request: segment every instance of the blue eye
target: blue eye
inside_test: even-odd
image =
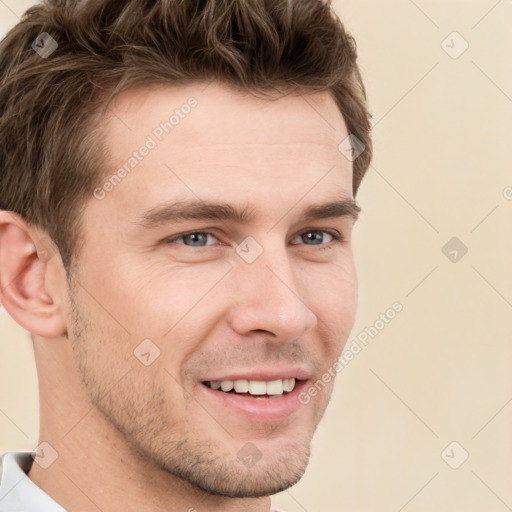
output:
[[[177,242],[175,241],[181,239],[185,242],[182,245],[193,247],[202,247],[206,246],[206,243],[209,235],[215,238],[214,235],[208,232],[194,232],[190,233],[179,235],[169,240],[169,242]],[[187,245],[186,241],[190,241],[191,243]]]
[[[309,230],[297,235],[293,240],[300,239],[304,245],[318,245],[322,246],[334,241],[341,241],[342,237],[337,232],[322,230]],[[190,247],[206,247],[213,244],[208,244],[208,237],[216,239],[215,235],[213,233],[206,231],[203,232],[200,231],[181,234],[167,240],[168,243],[176,243]],[[325,240],[325,235],[331,239]],[[292,243],[294,245],[300,245],[300,243]],[[182,239],[182,243],[178,241]]]
[[[330,242],[334,240],[339,240],[339,236],[335,234],[328,231],[320,230],[311,230],[303,233],[297,236],[304,242],[312,242],[311,244],[307,243],[305,245],[325,245]],[[332,238],[325,243],[324,236],[326,234]]]

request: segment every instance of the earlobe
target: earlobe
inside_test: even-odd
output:
[[[49,237],[29,225],[17,214],[7,211],[0,211],[0,298],[2,305],[16,322],[29,332],[47,338],[55,338],[63,336],[66,332],[66,325],[61,306],[65,299],[61,292],[66,289],[59,285],[60,273],[58,268],[60,257]]]

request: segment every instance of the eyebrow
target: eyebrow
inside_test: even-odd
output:
[[[165,202],[149,209],[133,222],[136,225],[148,230],[167,224],[184,220],[206,220],[229,221],[241,224],[247,224],[255,219],[254,211],[247,208],[239,209],[226,202],[207,202],[199,200],[189,200],[185,201],[179,201]],[[354,199],[343,199],[335,201],[311,205],[302,212],[299,222],[305,222],[329,218],[352,217],[355,222],[361,210]]]

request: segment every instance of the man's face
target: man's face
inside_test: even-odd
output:
[[[328,93],[263,100],[212,84],[132,91],[119,97],[112,109],[113,115],[106,125],[106,142],[110,150],[107,179],[133,157],[113,187],[107,185],[87,202],[83,217],[84,243],[71,285],[72,316],[67,330],[80,376],[91,400],[109,422],[122,433],[130,449],[145,460],[210,493],[243,497],[273,494],[294,484],[305,472],[312,435],[325,410],[332,390],[332,379],[304,406],[298,396],[323,376],[338,358],[353,326],[356,304],[356,278],[351,243],[353,218],[350,214],[304,218],[304,212],[314,206],[352,200],[352,165],[337,149],[348,134],[342,117]],[[210,218],[175,217],[169,208],[190,208],[192,204],[221,203],[250,217],[244,220],[211,214]],[[175,109],[180,109],[172,127],[159,124],[169,120]],[[213,389],[222,382],[222,389],[230,389],[232,380],[239,392]],[[165,204],[168,210],[156,214]]]

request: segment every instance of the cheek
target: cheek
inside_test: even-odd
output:
[[[331,364],[338,359],[354,327],[357,307],[357,280],[354,265],[348,264],[341,268],[337,267],[331,270],[327,276],[318,283],[322,286],[317,287],[316,302],[313,298],[314,311],[318,319],[318,330],[325,351],[324,356],[326,363]]]
[[[97,278],[97,285],[113,313],[134,336],[141,339],[154,337],[160,339],[175,337],[177,331],[181,331],[189,318],[195,316],[204,308],[208,298],[215,293],[216,284],[221,280],[230,267],[225,264],[213,265],[185,265],[169,261],[169,258],[154,258],[149,262],[143,263],[129,254],[117,258],[108,275],[103,272]]]
[[[313,305],[318,317],[328,325],[335,333],[340,334],[345,337],[349,335],[354,323],[357,307],[357,278],[354,263],[350,260],[341,265],[335,265],[330,268],[328,272],[324,273],[316,286],[316,299],[313,299]]]
[[[157,272],[140,273],[137,282],[131,285],[138,290],[137,301],[128,319],[133,325],[133,332],[138,332],[141,339],[145,337],[153,340],[162,351],[158,361],[177,381],[184,383],[189,377],[184,372],[188,367],[188,361],[208,343],[215,329],[222,320],[225,305],[229,304],[230,297],[223,296],[221,291],[223,278],[230,279],[226,273],[229,268],[225,264],[216,266],[212,265],[208,269],[204,266],[195,268],[185,266],[181,267],[167,268],[167,272],[159,268]]]

